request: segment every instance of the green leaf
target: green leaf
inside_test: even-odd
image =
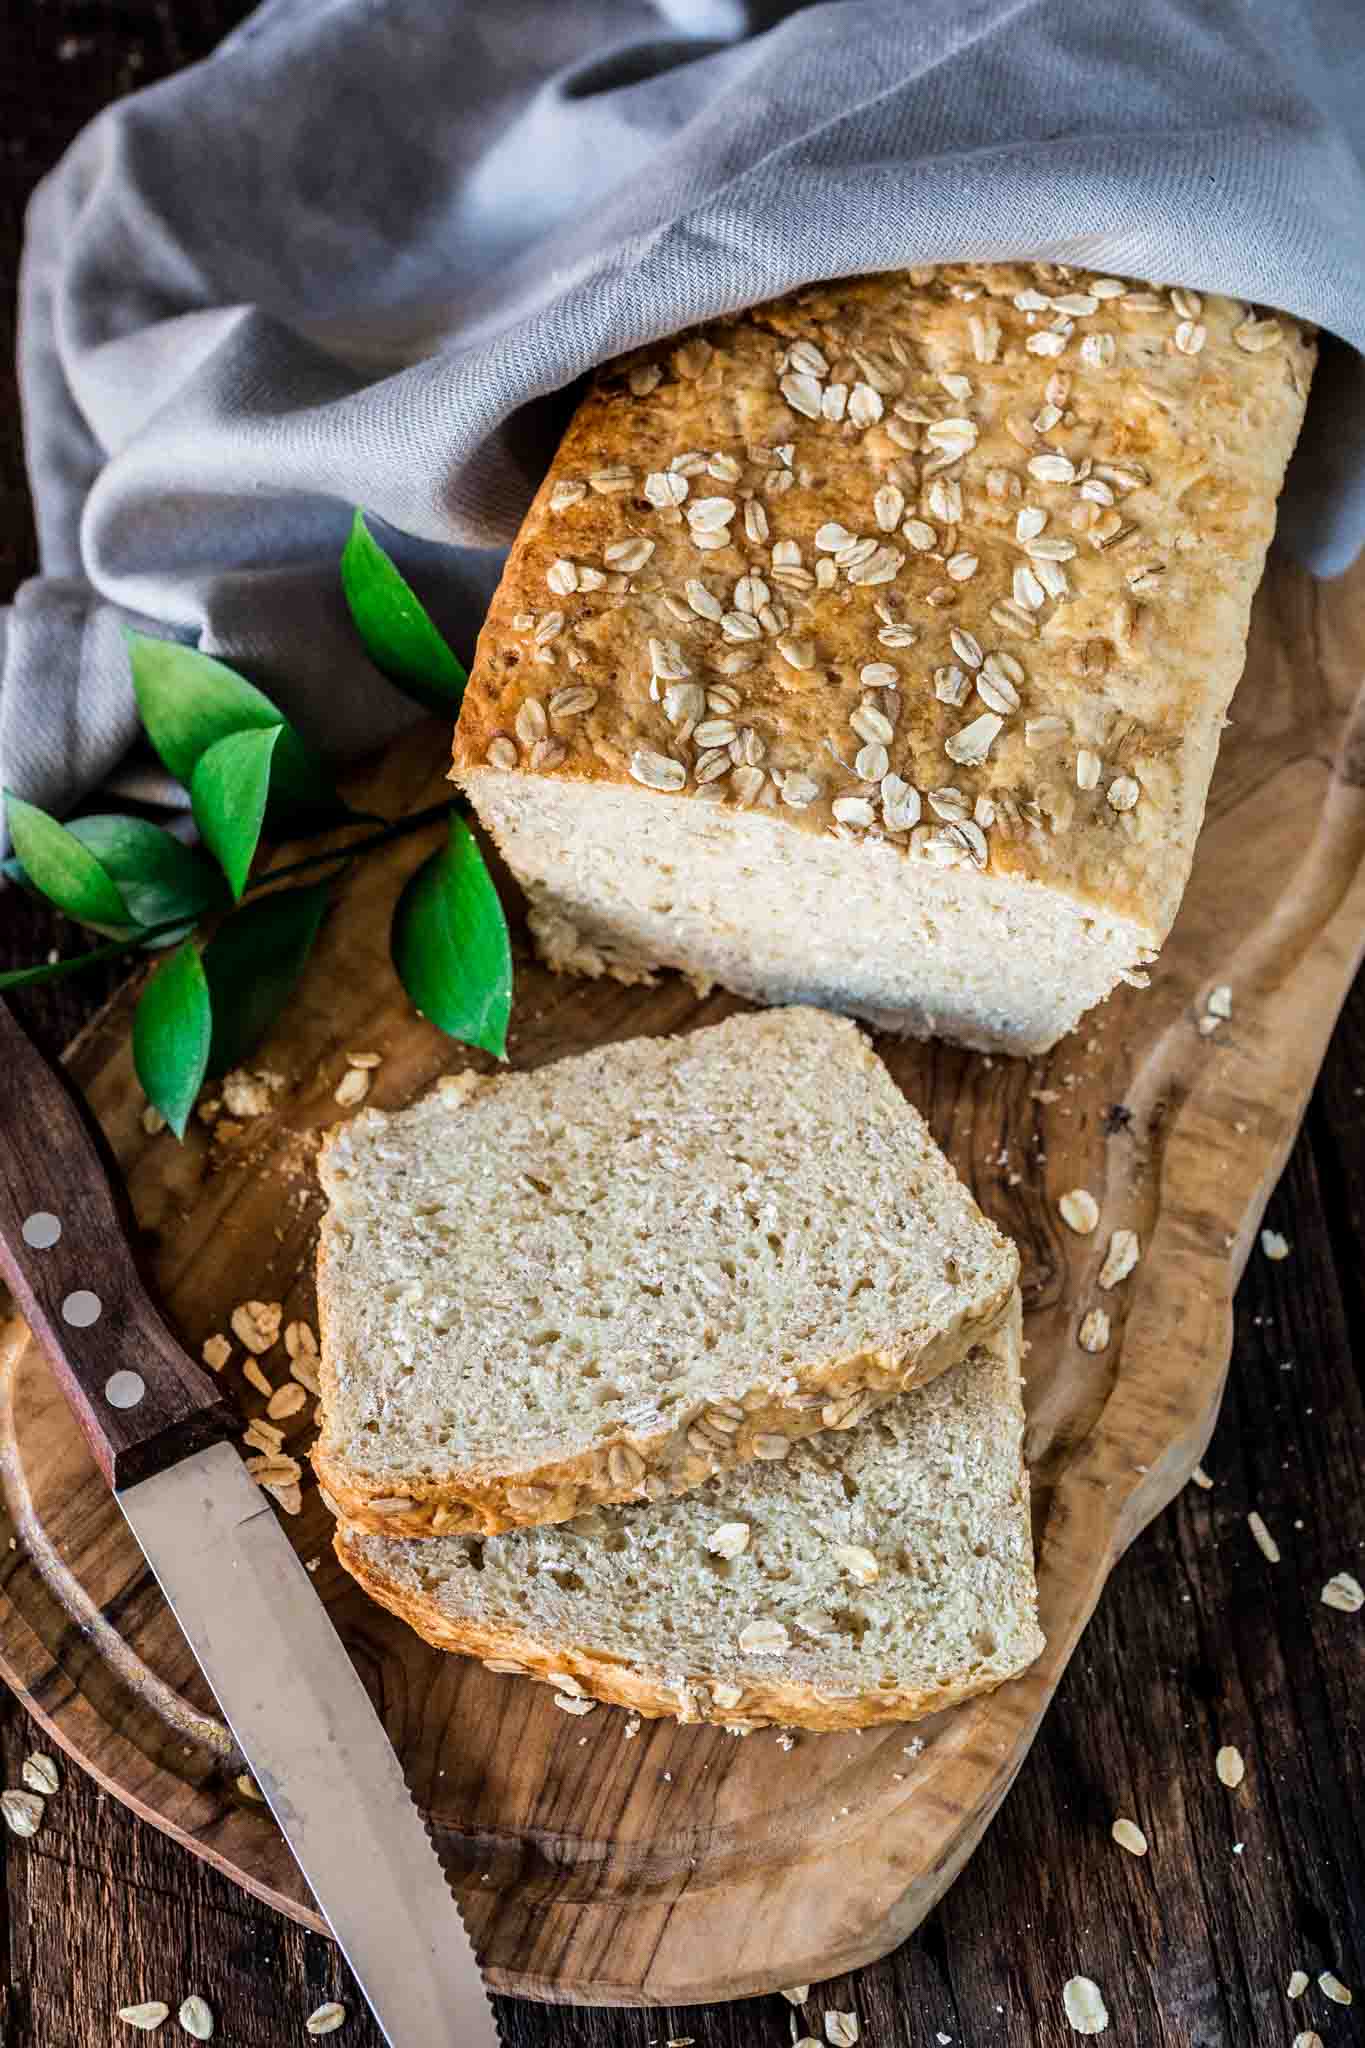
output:
[[[35,806],[6,791],[6,816],[15,852],[32,884],[68,916],[112,936],[128,931],[133,921],[125,898],[94,852],[81,843],[72,831]]]
[[[133,1023],[133,1053],[138,1078],[149,1101],[162,1112],[177,1137],[181,1139],[206,1071],[212,1034],[211,998],[203,964],[195,945],[186,942],[157,969],[139,999]]]
[[[374,664],[401,690],[428,708],[449,716],[458,710],[467,680],[466,671],[389,555],[371,535],[362,512],[357,509],[341,563],[342,586],[351,617]]]
[[[190,782],[193,813],[205,842],[223,869],[234,899],[240,900],[259,841],[270,786],[272,758],[280,738],[279,726],[230,733],[207,748],[195,763]]]
[[[99,814],[73,820],[68,829],[98,860],[119,888],[130,913],[140,926],[159,926],[179,918],[189,920],[224,901],[223,883],[211,863],[164,828],[142,819],[114,814]]]
[[[394,963],[406,991],[419,1011],[447,1034],[504,1058],[512,992],[511,950],[504,912],[472,832],[458,815],[450,820],[447,844],[420,867],[404,887],[395,911],[390,939]]]
[[[344,816],[346,812],[327,771],[270,699],[225,664],[178,644],[129,631],[127,638],[139,714],[154,748],[169,772],[188,787],[201,754],[228,735],[250,730],[277,729],[279,734],[271,766],[272,810]]]
[[[326,882],[294,889],[274,891],[256,898],[226,919],[205,950],[203,963],[213,1003],[213,1037],[207,1071],[216,1076],[241,1063],[253,1052],[270,1027],[291,992],[306,961],[328,901],[331,885]]]

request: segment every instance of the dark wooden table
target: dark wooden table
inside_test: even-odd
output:
[[[1365,2040],[1365,1620],[1322,1605],[1321,1586],[1341,1569],[1365,1579],[1365,1418],[1360,1357],[1365,1315],[1365,979],[1343,1013],[1300,1139],[1266,1218],[1294,1247],[1282,1264],[1255,1255],[1240,1293],[1230,1393],[1206,1462],[1214,1488],[1188,1491],[1135,1546],[1115,1576],[1016,1787],[962,1880],[902,1950],[854,1979],[816,1988],[802,2028],[820,2034],[823,2009],[855,2008],[871,2048],[1045,2048],[1070,2041],[1060,1990],[1079,1971],[1103,1986],[1115,2041],[1157,2048],[1283,2048],[1312,2026],[1331,2048]],[[38,1839],[0,1838],[0,2041],[4,2048],[96,2048],[130,2036],[112,2016],[110,1943],[120,1951],[119,1978],[175,2005],[193,1989],[211,2001],[223,2043],[258,2048],[302,2040],[304,2017],[328,1996],[348,2001],[347,2048],[382,2048],[328,1943],[299,1932],[70,1771]],[[0,73],[0,272],[12,279],[26,194],[80,126],[107,101],[203,55],[245,10],[233,0],[13,0]],[[700,2048],[784,2048],[791,2010],[778,1998],[670,2013],[501,2006],[511,2041],[639,2048],[692,2037]],[[36,567],[7,331],[0,340],[0,599]],[[69,1037],[112,989],[114,969],[23,998],[19,1009],[53,1041]],[[74,935],[11,891],[0,898],[0,968],[32,960]],[[1358,1992],[1353,2012],[1312,1991],[1291,2006],[1284,1993],[1292,1969],[1332,1969]],[[7,1694],[0,1698],[4,1782],[14,1784],[34,1730]],[[1213,1772],[1220,1744],[1235,1743],[1246,1759],[1250,1796],[1234,1806]],[[1119,1812],[1139,1818],[1152,1846],[1140,1862],[1113,1845],[1108,1829]],[[1244,1515],[1255,1506],[1279,1534],[1283,1560],[1271,1567],[1250,1541]]]

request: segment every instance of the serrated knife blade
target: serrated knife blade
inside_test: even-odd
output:
[[[496,2048],[498,2033],[475,1953],[440,1864],[376,1711],[292,1546],[234,1449],[218,1443],[115,1495],[293,1853],[391,2048]]]

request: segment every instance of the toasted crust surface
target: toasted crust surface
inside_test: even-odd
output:
[[[578,410],[513,549],[482,634],[455,741],[453,767],[502,838],[509,780],[628,786],[661,808],[696,804],[768,813],[784,832],[890,845],[918,867],[1030,882],[1131,929],[1129,970],[1163,942],[1184,890],[1227,706],[1243,666],[1248,617],[1314,364],[1314,338],[1296,322],[1218,297],[1013,263],[902,272],[819,285],[608,367]],[[547,922],[599,909],[590,884],[559,899],[553,852],[534,858],[510,849]],[[609,915],[591,933],[608,970],[637,976],[658,961],[710,972],[693,947],[654,935],[652,960],[627,940],[613,963]]]
[[[1044,1646],[1037,1624],[1018,1380],[1018,1297],[1001,1328],[948,1373],[842,1437],[818,1437],[793,1449],[786,1463],[714,1478],[691,1499],[591,1512],[566,1528],[514,1531],[480,1545],[477,1571],[463,1542],[395,1543],[342,1524],[336,1535],[337,1556],[368,1593],[439,1648],[478,1657],[500,1672],[528,1677],[640,1713],[750,1728],[770,1723],[827,1730],[914,1719],[996,1686],[1031,1662]],[[744,1555],[720,1568],[700,1562],[708,1531],[726,1526],[744,1531]],[[864,1542],[862,1584],[827,1564],[851,1535]],[[788,1642],[778,1650],[754,1649],[744,1632],[756,1619],[778,1624]],[[816,1604],[862,1610],[856,1649]],[[575,1588],[568,1596],[540,1590],[558,1579]]]
[[[984,1218],[855,1026],[817,1012],[794,1009],[731,1021],[678,1040],[636,1040],[523,1076],[453,1078],[424,1103],[390,1118],[368,1111],[332,1136],[319,1168],[331,1201],[318,1250],[323,1426],[313,1462],[340,1515],[377,1533],[428,1537],[568,1519],[587,1505],[689,1491],[717,1470],[780,1455],[785,1443],[826,1428],[850,1428],[877,1403],[944,1370],[1005,1315],[1018,1274],[1017,1250]]]

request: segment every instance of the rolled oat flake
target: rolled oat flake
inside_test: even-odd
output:
[[[1104,2031],[1109,2024],[1109,2016],[1099,1986],[1092,1980],[1083,1976],[1075,1976],[1064,1985],[1063,1995],[1066,2016],[1074,2032],[1085,2035],[1094,2035]]]
[[[179,2024],[186,2034],[199,2041],[209,2041],[214,2035],[214,2016],[206,2001],[199,1995],[190,1995],[181,2004],[178,2015]]]

